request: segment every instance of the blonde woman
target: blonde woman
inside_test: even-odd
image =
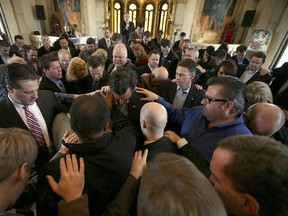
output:
[[[87,68],[86,70],[86,65],[85,61],[78,57],[73,57],[75,58],[72,58],[68,66],[66,75],[67,85],[67,93],[81,94],[85,93],[84,83],[83,82],[83,78],[88,75]]]

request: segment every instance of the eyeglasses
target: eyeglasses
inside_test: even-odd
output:
[[[203,93],[203,98],[207,104],[209,104],[215,102],[227,102],[230,100],[226,99],[217,99],[211,98],[204,94]]]

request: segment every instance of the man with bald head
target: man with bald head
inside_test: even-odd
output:
[[[157,68],[153,70],[151,74],[146,74],[145,72],[146,75],[141,76],[141,82],[142,86],[150,91],[157,93],[159,92],[159,88],[158,88],[162,81],[168,80],[170,81],[168,72],[166,68],[162,66],[162,67]]]
[[[109,65],[108,69],[107,70],[108,74],[109,74],[113,73],[116,69],[120,67],[124,67],[131,68],[137,75],[138,77],[138,70],[136,66],[132,63],[131,62],[128,58],[127,50],[125,44],[121,43],[117,43],[114,48],[113,51],[113,63]]]
[[[177,149],[176,145],[171,142],[168,138],[164,136],[164,131],[167,121],[167,112],[164,106],[158,103],[154,102],[149,102],[144,105],[141,110],[140,115],[140,123],[141,129],[147,140],[144,143],[143,150],[147,148],[149,153],[147,159],[148,161],[153,159],[157,154],[166,152],[167,153],[176,153]]]
[[[246,116],[246,124],[253,134],[265,136],[272,137],[277,140],[282,142],[282,143],[287,145],[288,143],[288,129],[284,126],[285,120],[285,116],[282,110],[277,106],[273,104],[267,103],[256,103],[248,108]]]

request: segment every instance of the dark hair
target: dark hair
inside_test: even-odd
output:
[[[186,33],[185,32],[181,32],[180,36],[186,36]]]
[[[161,30],[160,29],[157,33],[157,35],[162,34],[162,36],[164,32]]]
[[[24,40],[24,38],[20,35],[15,35],[14,38],[15,43],[18,39]]]
[[[66,34],[59,37],[59,43],[61,39],[62,41],[64,39],[68,41],[66,42],[69,42],[68,37]]]
[[[160,43],[161,46],[164,47],[168,47],[166,46],[170,47],[170,40],[168,39],[162,39]]]
[[[94,69],[99,67],[100,66],[104,66],[105,64],[105,62],[103,58],[99,56],[93,55],[95,56],[90,56],[87,61],[87,65],[88,69],[90,67],[94,68]]]
[[[151,36],[151,32],[149,31],[145,31],[143,34],[143,36],[150,37]]]
[[[236,115],[237,115],[243,112],[245,105],[245,99],[244,95],[245,91],[245,84],[238,79],[238,78],[230,76],[214,76],[209,79],[207,83],[209,86],[212,85],[221,85],[222,87],[221,93],[223,97],[224,98],[230,101],[234,101],[234,106],[232,110],[230,111],[232,112]]]
[[[188,69],[190,75],[194,74],[195,72],[196,74],[196,63],[191,59],[185,59],[181,60],[178,64],[178,66],[184,67],[184,68]]]
[[[6,87],[8,85],[15,89],[19,89],[22,87],[19,85],[19,81],[30,80],[32,80],[33,81],[38,79],[37,75],[27,66],[19,63],[12,63],[14,64],[9,64],[6,68],[4,72],[3,79],[3,85]]]
[[[226,57],[226,51],[222,49],[219,49],[215,51],[211,54],[211,56],[216,57],[219,59],[225,59]]]
[[[111,37],[111,39],[112,41],[121,40],[121,35],[118,33],[113,33]]]
[[[58,54],[57,56],[52,54],[47,54],[43,55],[40,59],[40,66],[42,70],[45,69],[49,69],[50,67],[50,63],[52,62],[59,61]]]
[[[247,46],[243,45],[239,45],[236,49],[236,52],[241,52],[242,53],[246,51],[247,51]]]
[[[262,58],[260,59],[262,59],[262,63],[265,63],[266,57],[267,57],[266,54],[260,51],[256,52],[255,51],[252,55],[252,57]]]
[[[148,53],[148,57],[149,57],[153,54],[161,55],[160,54],[160,53],[157,49],[153,49]]]
[[[256,199],[260,206],[260,210],[259,215],[264,216],[279,216],[286,215],[288,211],[288,151],[285,145],[270,138],[262,136],[241,135],[241,136],[228,137],[218,142],[218,147],[232,152],[232,157],[229,163],[224,169],[224,172],[228,178],[232,181],[235,190],[252,195]]]
[[[215,47],[211,45],[212,46],[208,46],[205,50],[205,51],[209,56],[215,51]]]
[[[110,111],[108,106],[105,102],[101,95],[97,94],[93,96],[83,96],[78,98],[72,105],[70,110],[71,120],[71,127],[74,132],[78,135],[82,136],[86,138],[89,138],[95,134],[100,132],[104,130],[108,121],[110,117]]]
[[[109,83],[112,91],[119,95],[123,95],[127,90],[127,89],[131,88],[131,90],[134,90],[136,86],[137,82],[137,77],[136,73],[132,71],[132,69],[125,67],[118,67],[110,76]]]
[[[225,69],[225,75],[235,76],[234,77],[237,75],[237,66],[235,62],[236,61],[231,60],[233,59],[227,59],[229,60],[224,60],[224,61],[220,63],[219,68],[221,68],[223,66]]]
[[[218,48],[218,50],[221,49],[225,50],[227,54],[229,50],[228,44],[226,43],[221,44]]]
[[[6,47],[10,47],[10,46],[6,41],[2,40],[0,40],[0,48]]]
[[[89,37],[88,39],[87,37],[86,44],[94,44],[95,46],[95,41],[92,37]]]
[[[143,24],[142,23],[138,23],[136,27],[143,28]]]

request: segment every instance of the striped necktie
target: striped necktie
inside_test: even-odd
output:
[[[32,112],[28,110],[28,106],[27,105],[22,108],[24,108],[27,121],[29,129],[32,135],[35,139],[41,148],[46,151],[46,150],[49,151],[44,137],[43,132],[38,121],[35,116]]]

